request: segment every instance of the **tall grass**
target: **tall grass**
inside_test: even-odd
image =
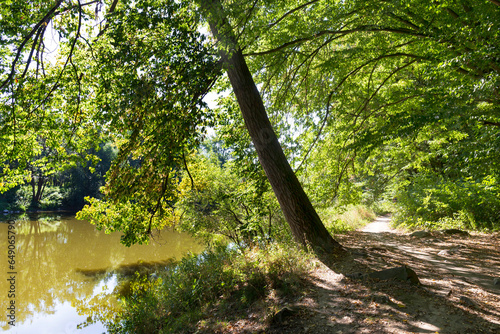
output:
[[[372,208],[359,204],[357,205],[351,205],[339,211],[339,208],[327,208],[319,211],[320,216],[330,233],[336,234],[354,230],[362,227],[376,218],[376,214]]]

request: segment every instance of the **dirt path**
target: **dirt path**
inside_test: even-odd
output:
[[[319,264],[306,283],[308,292],[300,299],[289,302],[294,314],[266,329],[265,333],[471,333],[500,333],[500,287],[494,279],[500,277],[500,234],[474,234],[470,236],[447,235],[436,232],[425,238],[414,238],[400,231],[390,229],[390,217],[381,217],[361,230],[337,236],[338,240],[348,248],[350,254],[344,259]],[[421,282],[419,286],[400,281],[380,281],[369,279],[353,279],[345,276],[354,273],[367,273],[406,264],[416,272]]]
[[[420,238],[412,237],[406,231],[395,230],[390,227],[390,217],[381,217],[361,230],[334,236],[348,250],[343,258],[323,258],[303,283],[302,295],[292,300],[281,300],[272,297],[282,310],[276,314],[265,314],[266,308],[255,306],[259,311],[247,310],[248,315],[235,320],[221,321],[221,328],[197,333],[270,334],[322,334],[395,333],[399,334],[420,333],[456,334],[471,333],[500,334],[500,281],[500,237],[500,233],[492,234],[473,233],[469,236],[451,235],[435,232]],[[357,279],[353,277],[404,265],[414,270],[421,284],[415,285],[403,281],[393,280]]]
[[[361,230],[364,232],[375,233],[390,232],[394,232],[395,230],[390,227],[390,223],[391,219],[390,216],[381,216],[383,217],[378,217],[375,221],[368,224]]]

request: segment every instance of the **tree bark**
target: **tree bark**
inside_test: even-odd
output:
[[[201,4],[208,14],[210,27],[213,35],[218,40],[221,57],[235,94],[247,128],[258,155],[259,161],[265,172],[296,241],[305,246],[310,246],[316,251],[320,250],[329,253],[338,253],[344,248],[332,238],[319,217],[288,162],[270,122],[260,94],[254,82],[243,55],[237,44],[236,39],[225,17],[220,0],[205,0]]]

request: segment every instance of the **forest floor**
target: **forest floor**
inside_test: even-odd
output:
[[[337,240],[348,250],[348,254],[340,259],[322,259],[303,282],[303,289],[298,297],[275,301],[277,313],[264,315],[262,306],[258,305],[236,318],[198,326],[198,333],[262,333],[270,334],[287,333],[466,333],[500,333],[500,242],[500,234],[473,233],[469,236],[459,235],[449,235],[439,232],[433,232],[425,237],[411,237],[408,232],[392,229],[389,224],[391,217],[381,217],[363,229],[336,236]],[[421,285],[396,280],[356,279],[347,277],[356,273],[363,274],[404,265],[416,271]]]

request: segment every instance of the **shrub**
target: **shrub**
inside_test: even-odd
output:
[[[398,194],[398,203],[399,209],[396,219],[397,223],[409,226],[423,226],[427,228],[446,226],[453,226],[471,229],[492,229],[500,227],[500,187],[497,182],[497,178],[491,175],[477,180],[470,178],[453,180],[434,175],[421,175],[414,178],[413,182]]]
[[[40,208],[44,210],[52,210],[59,209],[62,205],[65,195],[62,188],[55,186],[47,186],[44,191],[44,195],[40,202]]]
[[[176,205],[176,210],[181,218],[178,226],[181,230],[186,231],[208,243],[214,243],[215,240],[230,241],[239,246],[244,247],[276,241],[289,241],[291,237],[276,199],[266,180],[263,181],[260,177],[248,178],[241,177],[238,172],[238,168],[232,161],[228,161],[222,166],[212,157],[206,157],[199,155],[192,159],[189,164],[190,176],[186,171],[178,187],[179,199]]]
[[[367,223],[372,221],[376,218],[376,214],[372,209],[360,204],[356,205],[352,205],[342,208],[332,208],[322,209],[319,213],[325,225],[330,233],[342,233],[354,230],[365,225]]]
[[[112,321],[107,320],[107,326],[110,333],[168,333],[189,328],[208,313],[213,316],[214,308],[233,312],[239,308],[247,307],[259,299],[265,299],[267,295],[276,294],[282,296],[294,293],[301,284],[301,277],[305,276],[311,267],[312,259],[310,255],[294,247],[272,246],[266,248],[255,248],[242,252],[233,248],[221,248],[207,251],[199,255],[190,255],[161,274],[159,279],[151,280],[146,277],[139,277],[132,283],[130,293],[121,298],[121,310]]]

